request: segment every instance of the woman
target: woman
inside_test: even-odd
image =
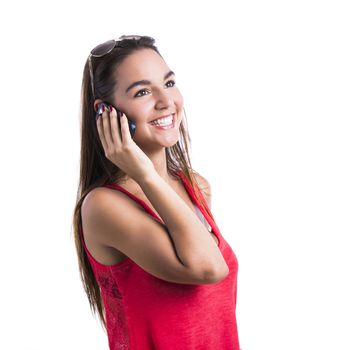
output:
[[[183,98],[175,83],[175,73],[171,71],[154,44],[155,40],[147,36],[122,36],[119,40],[106,42],[93,49],[84,67],[82,90],[82,120],[80,180],[73,224],[81,277],[92,311],[97,312],[107,331],[110,349],[189,349],[239,349],[235,312],[238,262],[234,253],[221,234],[210,211],[210,185],[207,180],[192,169],[188,151],[189,138],[183,117]],[[131,128],[132,122],[136,129]]]

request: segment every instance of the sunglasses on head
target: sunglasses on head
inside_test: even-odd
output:
[[[122,40],[127,39],[139,40],[142,36],[138,35],[123,35],[116,40],[115,39],[109,40],[101,44],[100,44],[93,49],[92,49],[88,58],[89,64],[90,77],[91,81],[91,86],[94,99],[96,99],[95,96],[94,86],[93,73],[91,57],[101,57],[111,52]]]

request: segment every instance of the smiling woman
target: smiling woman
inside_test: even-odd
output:
[[[175,81],[175,73],[170,69],[154,44],[154,39],[147,36],[124,36],[117,40],[111,40],[98,46],[91,51],[84,69],[82,87],[80,180],[73,220],[75,241],[81,278],[92,310],[98,313],[102,323],[107,330],[110,349],[216,349],[239,350],[239,343],[235,313],[236,303],[238,262],[234,252],[222,235],[210,210],[210,183],[192,168],[189,153],[190,139],[185,121],[183,98]],[[130,121],[137,126],[135,134],[131,135],[128,125]]]
[[[163,161],[162,169],[158,169],[164,178],[166,176],[165,157],[164,147],[168,148],[176,144],[180,136],[179,131],[179,127],[182,119],[183,103],[183,99],[179,89],[175,84],[174,79],[168,80],[175,75],[169,68],[164,60],[156,51],[149,49],[140,49],[132,54],[126,59],[118,65],[116,69],[117,83],[114,93],[109,99],[117,108],[124,111],[128,118],[134,122],[137,126],[136,134],[134,136],[134,140],[141,149],[152,159],[160,157]],[[150,128],[150,123],[156,120],[161,123],[161,119],[171,115],[174,117],[174,128]],[[160,133],[159,130],[167,130],[167,133]],[[161,148],[156,148],[158,144]],[[157,161],[153,163],[161,163]]]

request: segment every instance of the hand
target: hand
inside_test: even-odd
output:
[[[103,113],[98,118],[96,122],[99,135],[106,157],[118,167],[137,182],[147,176],[150,172],[155,171],[154,165],[147,155],[142,151],[132,138],[129,129],[127,119],[124,112],[120,118],[120,124],[117,119],[118,118],[117,113],[113,106],[104,104],[105,107]]]

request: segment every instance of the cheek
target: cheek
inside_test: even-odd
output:
[[[184,100],[183,102],[183,97],[179,90],[177,90],[173,97],[174,99],[175,104],[180,108],[184,107],[183,106]]]
[[[142,119],[147,112],[147,107],[141,104],[129,104],[126,110],[126,114],[133,120],[137,122],[138,121],[142,120]]]

